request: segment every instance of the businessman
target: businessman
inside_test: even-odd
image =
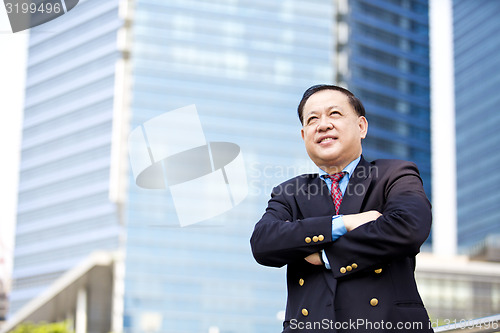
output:
[[[418,292],[414,276],[415,257],[429,234],[431,225],[431,206],[424,192],[419,172],[414,163],[398,160],[376,160],[368,163],[362,156],[362,140],[367,136],[368,124],[362,102],[346,89],[331,85],[317,85],[306,90],[298,107],[298,115],[303,127],[301,133],[308,155],[318,167],[318,174],[306,174],[290,179],[274,188],[265,213],[256,225],[250,240],[253,254],[257,262],[263,265],[275,267],[287,266],[287,286],[288,294],[283,332],[433,332],[428,316]]]

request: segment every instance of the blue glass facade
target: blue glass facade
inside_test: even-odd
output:
[[[116,207],[108,199],[115,63],[119,56],[116,44],[117,29],[123,24],[118,17],[118,1],[87,0],[81,3],[76,9],[61,17],[31,30],[29,44],[20,170],[19,199],[16,230],[13,275],[13,290],[10,297],[10,314],[14,313],[30,300],[38,295],[66,271],[74,266],[95,249],[117,249],[122,231],[118,223]]]
[[[500,66],[497,55],[500,51],[500,41],[496,35],[500,28],[498,17],[500,13],[500,3],[496,1],[481,0],[477,1],[467,1],[453,0],[455,83],[457,185],[457,226],[459,250],[464,251],[481,241],[489,234],[500,234],[500,212],[497,204],[500,199],[500,177],[497,170],[500,156],[497,152],[500,142],[498,130],[500,123],[500,115],[496,109],[500,102],[498,91],[500,87]]]
[[[364,144],[364,154],[368,159],[383,158],[398,158],[415,162],[419,167],[427,195],[431,196],[430,167],[430,96],[428,6],[427,1],[417,0],[351,0],[347,11],[339,18],[349,26],[349,36],[345,42],[338,45],[341,54],[345,52],[348,62],[346,69],[338,68],[338,80],[346,83],[348,87],[360,97],[366,107],[369,124],[369,132]]]

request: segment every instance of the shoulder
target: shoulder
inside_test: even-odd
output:
[[[370,169],[370,173],[377,178],[390,178],[397,177],[402,175],[409,174],[419,176],[419,171],[417,166],[414,162],[397,159],[379,159],[369,162],[367,162]]]
[[[378,159],[373,161],[369,162],[370,165],[385,169],[389,169],[408,168],[413,168],[417,169],[417,168],[416,164],[410,161],[403,160],[397,159]]]

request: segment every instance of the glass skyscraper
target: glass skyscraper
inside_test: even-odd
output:
[[[80,3],[76,9],[60,18],[33,29],[30,35],[29,44],[20,169],[19,198],[17,218],[13,274],[13,290],[10,296],[10,314],[14,313],[63,274],[96,249],[118,249],[122,230],[119,223],[117,206],[109,200],[109,182],[114,98],[115,64],[120,55],[117,46],[117,31],[123,24],[119,18],[117,1],[88,0]]]
[[[496,35],[500,28],[498,17],[500,13],[500,3],[496,1],[481,0],[475,1],[453,0],[453,7],[455,86],[457,186],[457,231],[459,251],[466,251],[483,240],[490,234],[500,234],[500,212],[497,207],[500,199],[500,177],[497,170],[500,157],[497,151],[500,141],[498,129],[500,125],[500,115],[496,108],[500,102],[500,97],[497,93],[500,87],[500,63],[496,55],[500,52],[500,41]]]
[[[429,186],[429,124],[427,3],[423,1],[312,1],[182,0],[172,1],[150,0],[86,0],[61,18],[34,29],[30,41],[18,218],[11,314],[20,308],[63,273],[95,249],[125,250],[123,328],[124,332],[279,332],[286,298],[284,269],[264,268],[253,261],[248,240],[254,225],[263,213],[273,186],[295,175],[315,170],[302,145],[296,107],[305,88],[318,83],[341,83],[360,95],[367,109],[370,127],[364,150],[367,158],[406,158],[418,163],[427,190]],[[229,142],[239,146],[244,161],[248,194],[243,202],[227,212],[191,226],[181,227],[171,188],[145,189],[136,185],[127,156],[127,135],[148,121],[178,108],[195,104],[205,138],[210,142]],[[195,186],[191,195],[179,199],[195,211],[206,204],[217,205],[210,196],[198,196]],[[178,140],[190,140],[193,132],[180,133]]]
[[[417,0],[352,0],[338,2],[342,4],[337,16],[338,36],[336,48],[339,53],[336,72],[338,82],[343,82],[364,102],[369,123],[369,133],[364,142],[364,154],[368,159],[385,158],[399,158],[415,162],[419,168],[427,195],[430,197],[430,97],[428,7],[427,1]]]

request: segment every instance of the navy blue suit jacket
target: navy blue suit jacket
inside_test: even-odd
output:
[[[428,316],[418,292],[414,277],[415,257],[429,234],[431,225],[431,207],[423,189],[422,182],[415,163],[397,160],[379,160],[368,162],[362,158],[351,177],[340,207],[340,214],[350,214],[376,210],[383,214],[377,220],[364,224],[332,242],[332,215],[335,215],[333,203],[327,185],[315,174],[302,175],[289,180],[274,188],[265,213],[256,225],[251,238],[252,251],[255,258],[262,265],[277,267],[287,265],[287,280],[288,298],[283,332],[432,332]],[[323,249],[329,259],[331,270],[310,264],[304,260],[305,257]]]

